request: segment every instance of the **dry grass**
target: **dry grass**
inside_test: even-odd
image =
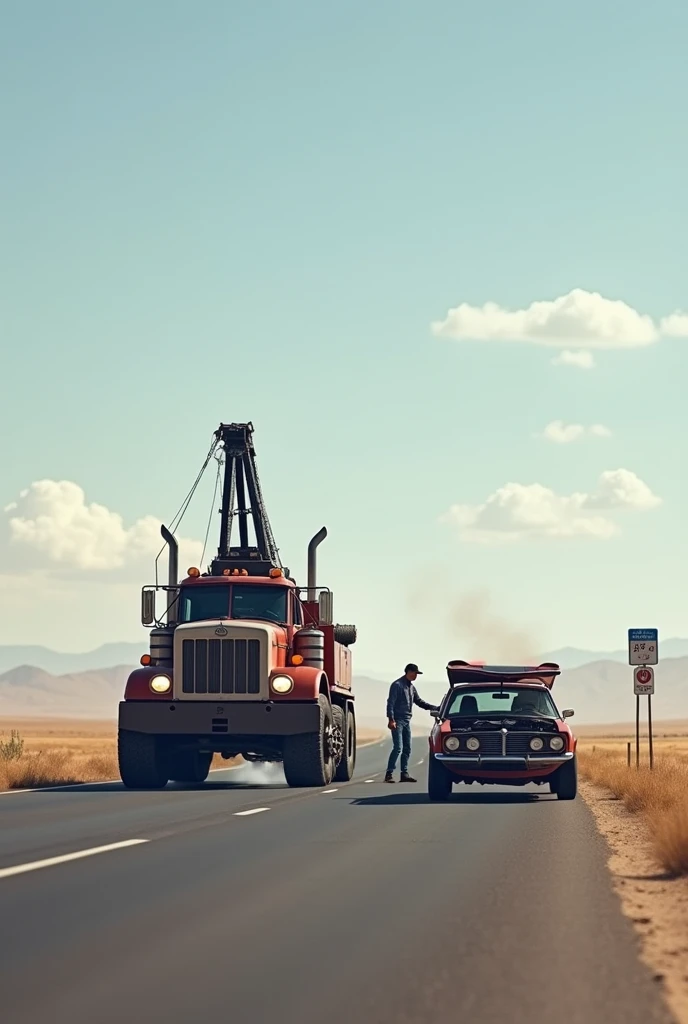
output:
[[[47,787],[92,782],[102,782],[119,779],[116,748],[116,722],[48,719],[0,719],[0,790]],[[358,729],[358,745],[376,740],[382,734],[374,730]],[[23,741],[23,748],[19,756],[2,756],[12,744],[13,733]],[[220,755],[215,755],[211,768],[226,768],[236,763],[241,759],[223,760]]]
[[[627,763],[626,744],[615,737],[607,739],[601,738],[579,744],[579,761],[582,775],[592,783],[611,791],[629,811],[642,814],[650,827],[655,856],[666,871],[673,876],[688,874],[688,737],[683,737],[661,740],[655,744],[654,768],[650,769],[645,748],[640,766],[636,769],[634,746],[631,767]]]

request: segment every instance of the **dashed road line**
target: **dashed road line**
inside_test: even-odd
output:
[[[233,816],[248,816],[271,810],[271,808],[267,807],[261,807],[259,808],[255,808],[239,812],[235,812]]]
[[[103,853],[150,842],[146,839],[133,839],[96,847],[46,859],[0,869],[0,879],[6,878],[32,871],[84,858]]]
[[[334,789],[330,789],[323,791],[322,790],[322,795],[325,795],[338,792],[338,788],[332,788]]]

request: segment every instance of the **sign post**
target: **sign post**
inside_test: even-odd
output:
[[[658,629],[629,629],[628,634],[629,656],[629,665],[633,666],[634,693],[636,698],[636,768],[639,768],[640,758],[640,696],[648,696],[648,727],[650,768],[653,769],[653,744],[651,702],[654,691],[654,671],[653,666],[658,664]]]

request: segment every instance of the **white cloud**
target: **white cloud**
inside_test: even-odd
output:
[[[644,347],[658,341],[661,336],[688,337],[688,315],[677,312],[660,320],[658,324],[647,314],[642,314],[623,301],[606,298],[598,293],[578,288],[553,300],[534,301],[527,308],[515,310],[504,309],[494,302],[477,307],[464,303],[448,310],[445,320],[432,323],[433,334],[458,340],[524,342],[567,349],[570,357],[572,349],[623,349]]]
[[[39,480],[20,493],[19,499],[4,508],[8,518],[10,544],[39,556],[49,565],[59,568],[89,572],[109,571],[148,563],[148,572],[152,572],[152,562],[163,544],[160,532],[160,521],[153,516],[142,517],[127,528],[121,515],[95,502],[87,504],[84,489],[70,481]],[[196,564],[191,560],[200,558],[202,546],[197,542],[180,538],[180,557],[190,560],[186,564]]]
[[[609,539],[618,532],[618,525],[608,514],[621,509],[645,511],[658,506],[662,502],[638,476],[625,468],[603,472],[594,493],[575,492],[569,495],[558,495],[551,489],[537,483],[526,485],[511,482],[498,489],[480,505],[454,505],[441,519],[458,527],[461,539],[472,543],[495,544],[534,539],[563,539],[576,538]]]
[[[577,351],[564,350],[551,361],[555,365],[570,366],[586,370],[591,369],[596,365],[592,353],[582,349]]]
[[[661,333],[665,336],[670,337],[688,337],[688,314],[680,312],[675,313],[662,319],[660,326]]]
[[[593,437],[604,438],[611,436],[611,431],[606,427],[600,424],[595,424],[589,427],[579,424],[565,424],[560,420],[555,420],[546,425],[541,436],[554,443],[563,444],[571,443],[588,435]]]

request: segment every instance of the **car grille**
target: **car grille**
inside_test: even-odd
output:
[[[553,751],[549,748],[547,735],[543,736],[538,733],[512,732],[506,734],[506,756],[527,756],[533,757],[563,753],[561,751]],[[503,752],[502,744],[503,736],[501,732],[490,732],[483,731],[476,733],[452,733],[460,737],[460,748],[456,753],[461,755],[502,756]],[[466,745],[466,740],[473,734],[479,739],[480,745],[478,751],[469,751]],[[535,735],[544,740],[544,746],[542,750],[534,751],[530,749],[529,742]]]
[[[260,641],[256,639],[185,639],[182,643],[182,693],[187,694],[240,694],[257,695],[260,691]]]

